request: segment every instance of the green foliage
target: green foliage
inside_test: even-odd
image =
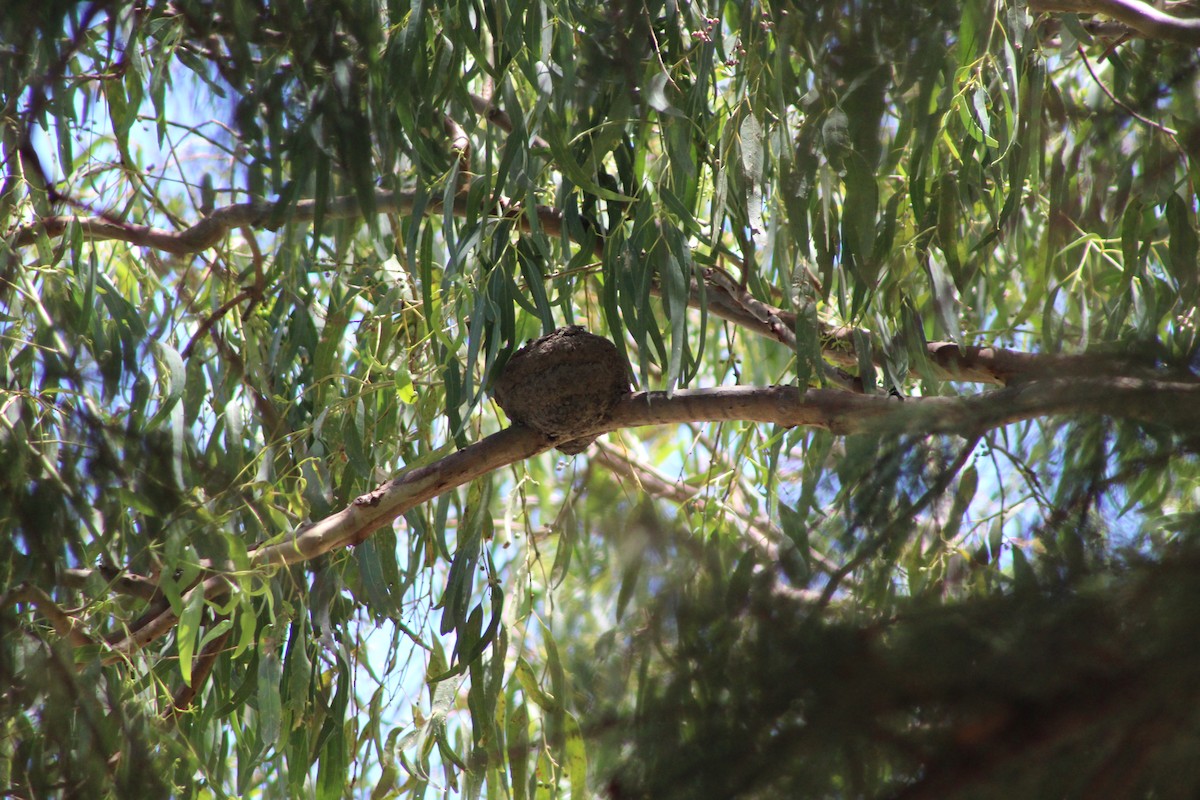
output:
[[[660,596],[651,614],[651,626],[679,631],[674,647],[662,655],[634,636],[635,670],[646,671],[633,713],[601,705],[588,715],[602,720],[630,714],[633,724],[602,734],[622,756],[608,788],[615,798],[832,796],[979,797],[1191,794],[1200,781],[1193,757],[1199,720],[1190,708],[1200,688],[1200,657],[1191,641],[1197,605],[1194,549],[1189,547],[1155,563],[1125,562],[1117,575],[1095,576],[1080,585],[1052,583],[965,603],[944,604],[931,597],[902,599],[891,614],[827,615],[786,596],[767,578],[740,584],[713,570]],[[614,654],[592,668],[628,673],[627,656]]]
[[[1200,430],[1093,416],[1072,378],[1097,375],[1148,386],[1199,381],[1196,52],[1154,39],[1093,39],[1091,20],[984,2],[724,3],[153,1],[140,4],[22,3],[0,15],[0,695],[0,787],[19,797],[581,797],[1189,795],[1194,792],[1196,548]],[[789,383],[904,395],[898,415],[930,398],[981,394],[977,381],[1063,386],[1058,416],[934,437],[922,430],[854,435],[732,421],[622,430],[573,460],[546,453],[459,486],[450,480],[397,521],[289,566],[264,566],[255,553],[359,508],[355,499],[402,471],[431,470],[505,425],[488,390],[520,342],[575,322],[612,338],[646,391]],[[937,341],[1015,348],[1008,370],[952,382]]]

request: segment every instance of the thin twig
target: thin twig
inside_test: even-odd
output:
[[[926,508],[946,491],[954,477],[959,473],[979,443],[981,436],[976,435],[970,438],[953,463],[943,471],[922,496],[904,509],[896,513],[893,522],[869,541],[861,546],[855,556],[831,575],[816,605],[819,610],[828,604],[844,579],[874,556],[876,552],[895,537],[902,534],[910,528],[912,519]]]
[[[1142,115],[1115,96],[1112,92],[1100,79],[1093,67],[1087,54],[1082,45],[1077,45],[1077,51],[1082,59],[1086,69],[1093,80],[1110,101],[1134,118],[1149,127],[1165,134],[1173,141],[1178,149],[1179,143],[1176,138],[1178,131],[1149,119]]]

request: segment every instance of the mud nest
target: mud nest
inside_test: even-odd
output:
[[[612,342],[575,325],[562,328],[526,344],[512,356],[494,387],[494,397],[511,421],[529,427],[554,439],[560,452],[570,454],[582,452],[596,437],[578,437],[579,433],[590,429],[606,420],[616,402],[631,391],[627,365]]]

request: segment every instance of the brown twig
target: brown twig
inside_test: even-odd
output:
[[[245,300],[250,299],[253,304],[262,296],[253,286],[249,286],[227,301],[204,319],[181,352],[181,357],[185,359],[189,357],[198,341],[204,337],[214,325],[224,317],[229,311]]]
[[[704,503],[700,489],[677,481],[672,481],[654,468],[633,459],[623,449],[599,440],[593,450],[595,461],[603,465],[614,474],[633,483],[641,490],[651,495],[682,505],[688,503]],[[767,563],[778,563],[780,546],[788,547],[791,541],[767,516],[749,516],[731,509],[751,543]],[[836,567],[819,553],[811,548],[807,555],[821,570],[832,571]]]
[[[469,96],[473,107],[476,113],[484,117],[487,122],[509,133],[513,133],[513,125],[508,114],[493,104],[494,98],[472,93]],[[535,148],[549,150],[549,143],[535,134],[530,137],[529,144]]]
[[[1177,131],[1147,118],[1117,98],[1096,73],[1084,48],[1080,45],[1077,50],[1087,71],[1095,83],[1112,103],[1143,124],[1166,135],[1179,147],[1179,143],[1176,139]]]
[[[61,236],[72,223],[80,227],[84,238],[90,240],[115,240],[164,251],[176,255],[188,255],[200,252],[216,245],[233,229],[245,226],[275,231],[285,222],[312,222],[318,210],[317,200],[300,200],[289,209],[281,209],[275,203],[259,200],[221,207],[180,232],[98,217],[83,217],[67,215],[50,216],[11,232],[13,245],[19,247],[31,245],[40,235]],[[418,193],[412,191],[396,192],[381,190],[373,197],[377,213],[406,213],[412,210]],[[343,196],[332,199],[324,209],[326,219],[343,219],[360,215],[359,201],[353,196]],[[539,205],[535,210],[539,223],[551,236],[562,235],[562,212]],[[491,210],[495,216],[516,220],[524,231],[530,228],[524,209],[518,204],[508,204]],[[443,209],[441,198],[430,196],[426,209],[432,213]],[[453,213],[466,215],[466,198],[455,198]],[[286,212],[286,219],[275,219],[276,212]]]
[[[44,615],[59,636],[67,640],[74,646],[84,646],[96,643],[88,634],[80,621],[62,609],[44,590],[30,584],[22,584],[0,598],[0,607],[16,603],[25,602],[34,606]]]
[[[951,482],[962,469],[980,441],[980,436],[976,435],[971,437],[954,461],[939,474],[932,485],[915,501],[895,515],[893,522],[860,546],[856,555],[832,574],[822,591],[818,604],[818,609],[828,604],[844,579],[869,560],[882,548],[898,536],[904,535],[911,526],[912,520],[945,493]]]
[[[455,153],[458,163],[457,190],[461,192],[468,184],[470,177],[470,161],[471,145],[470,140],[462,126],[449,115],[443,114],[443,126],[445,133],[449,136],[451,149]]]
[[[155,579],[111,566],[102,566],[95,569],[68,568],[62,572],[62,581],[65,586],[81,589],[96,575],[106,584],[109,591],[135,597],[151,603],[162,596]]]

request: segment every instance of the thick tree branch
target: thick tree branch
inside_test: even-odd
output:
[[[160,638],[170,632],[178,620],[177,616],[168,606],[156,616],[146,619],[144,623],[133,626],[127,636],[111,644],[111,653],[102,659],[105,664],[117,662],[129,657],[147,644]],[[231,586],[225,574],[216,574],[199,583],[185,594],[185,602],[198,592],[202,592],[209,599],[219,598],[227,594]]]
[[[303,528],[282,542],[265,546],[251,553],[251,563],[255,565],[285,565],[307,560],[341,547],[362,542],[377,529],[391,522],[410,509],[447,491],[507,465],[533,456],[554,446],[553,440],[528,428],[516,426],[503,430],[431,464],[407,471],[371,492],[357,498],[350,506],[319,522]]]
[[[971,397],[896,398],[835,390],[788,387],[726,387],[691,391],[634,393],[619,401],[608,421],[579,435],[601,434],[624,428],[691,422],[742,421],[825,428],[837,434],[955,434],[971,436],[1006,424],[1051,415],[1102,415],[1165,425],[1200,442],[1200,384],[1123,378],[1057,378],[1023,384]],[[552,448],[556,442],[534,430],[514,425],[431,464],[407,471],[354,501],[350,506],[320,521],[301,527],[281,541],[264,545],[251,553],[251,563],[257,567],[286,566],[361,542],[415,506],[492,471]],[[177,619],[169,608],[113,647],[115,652],[108,660],[118,660],[171,630]],[[190,590],[214,598],[226,594],[231,586],[219,573]]]
[[[1100,14],[1116,19],[1146,37],[1167,40],[1200,47],[1200,19],[1186,19],[1170,15],[1140,0],[1030,0],[1029,9],[1033,12],[1056,12]]]

